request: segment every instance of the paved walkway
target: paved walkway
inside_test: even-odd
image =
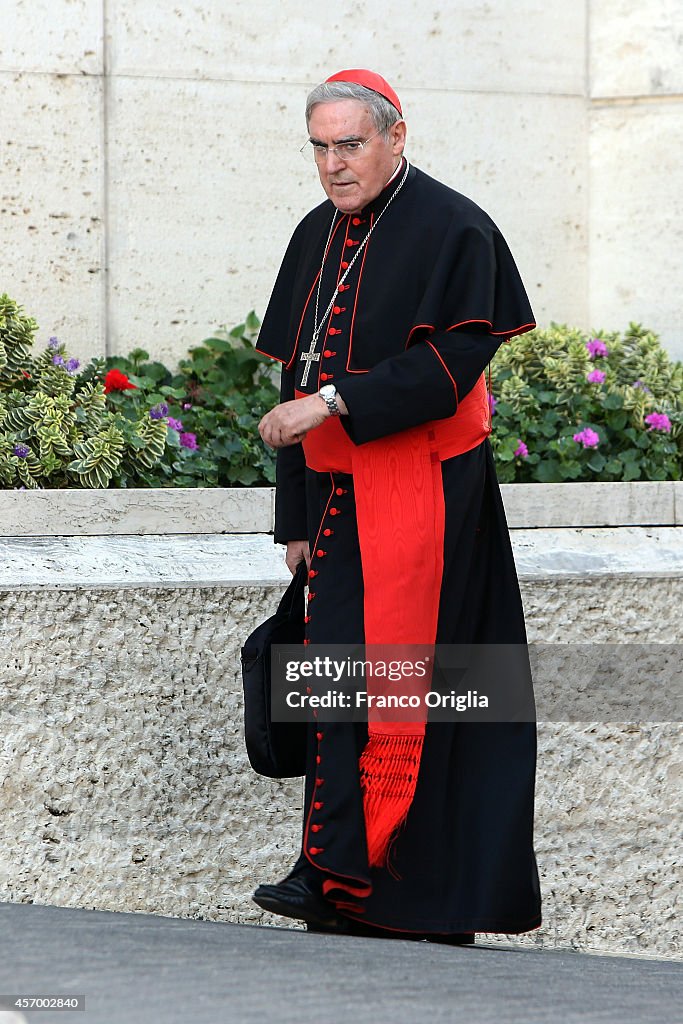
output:
[[[85,994],[85,1012],[24,1011],[24,1017],[0,1013],[0,1024],[19,1022],[93,1024],[264,1024],[414,1024],[419,1021],[482,1024],[670,1024],[683,1021],[683,963],[497,946],[450,947],[420,943],[311,934],[293,929],[243,926],[133,914],[69,909],[20,904],[0,904],[0,993]]]

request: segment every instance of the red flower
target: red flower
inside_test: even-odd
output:
[[[104,384],[105,394],[115,391],[124,391],[130,389],[137,389],[137,385],[131,382],[127,376],[118,369],[114,368],[108,371],[105,377]]]

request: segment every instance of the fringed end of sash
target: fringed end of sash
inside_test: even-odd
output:
[[[424,735],[400,735],[371,734],[359,762],[368,852],[369,867],[387,867],[389,848],[398,831],[405,821],[415,793],[423,744]]]

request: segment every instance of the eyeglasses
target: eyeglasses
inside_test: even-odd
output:
[[[383,133],[383,128],[364,141],[355,140],[343,143],[330,147],[308,139],[300,151],[307,161],[312,157],[316,163],[324,163],[329,153],[333,153],[338,159],[344,162],[352,161],[359,158],[363,153],[365,146],[373,139]]]

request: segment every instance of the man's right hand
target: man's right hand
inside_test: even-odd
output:
[[[302,398],[281,403],[266,413],[259,423],[258,428],[264,442],[273,448],[280,448],[302,441],[308,431],[320,425],[329,417],[330,413],[324,400],[315,392]]]
[[[299,563],[304,559],[307,567],[310,571],[311,560],[308,540],[292,540],[287,542],[287,548],[285,560],[287,566],[292,574],[294,574]]]

